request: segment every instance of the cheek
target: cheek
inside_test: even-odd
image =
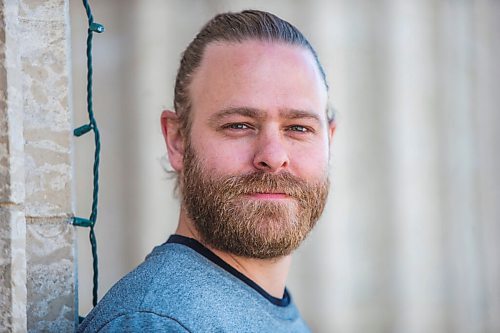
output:
[[[291,150],[290,155],[290,167],[292,172],[304,179],[318,179],[323,177],[327,174],[328,164],[328,150],[323,149],[321,145],[312,148]]]
[[[208,170],[212,170],[222,174],[236,174],[249,171],[248,169],[251,164],[252,158],[252,151],[250,143],[221,140],[220,138],[214,138],[209,135],[203,137],[193,138],[192,143],[194,149],[198,157]]]

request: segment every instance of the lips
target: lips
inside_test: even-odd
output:
[[[290,196],[284,193],[268,193],[256,192],[258,193],[254,193],[248,194],[252,197],[260,199],[285,199],[290,198]]]
[[[288,173],[281,173],[276,175],[259,172],[246,175],[230,176],[225,178],[222,186],[230,198],[235,198],[239,196],[245,196],[264,199],[293,198],[298,199],[304,197],[304,189],[306,189],[308,184],[303,180]]]

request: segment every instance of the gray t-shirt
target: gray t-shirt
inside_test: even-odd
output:
[[[273,297],[245,276],[226,263],[196,240],[178,235],[172,235],[166,243],[155,248],[142,264],[118,282],[89,314],[79,327],[77,332],[274,332],[309,332],[308,327],[302,319],[287,290],[281,299]]]

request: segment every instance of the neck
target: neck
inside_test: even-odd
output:
[[[250,279],[262,288],[268,293],[274,297],[279,298],[283,298],[286,280],[291,264],[291,255],[277,258],[267,259],[262,259],[248,258],[234,255],[234,254],[219,250],[207,244],[201,239],[192,222],[187,216],[183,208],[181,208],[179,223],[176,232],[176,234],[195,239],[213,252],[228,264]]]

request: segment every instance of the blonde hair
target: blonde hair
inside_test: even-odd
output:
[[[200,65],[204,50],[210,42],[242,42],[246,40],[256,40],[273,41],[302,46],[309,50],[313,55],[327,90],[328,86],[325,73],[318,59],[316,52],[301,32],[294,26],[288,22],[270,13],[256,10],[246,10],[238,13],[229,12],[217,15],[204,26],[183,53],[176,79],[174,94],[174,107],[179,119],[182,132],[187,137],[190,131],[190,115],[191,102],[188,89],[195,71]],[[327,110],[328,119],[333,121],[333,113]]]

